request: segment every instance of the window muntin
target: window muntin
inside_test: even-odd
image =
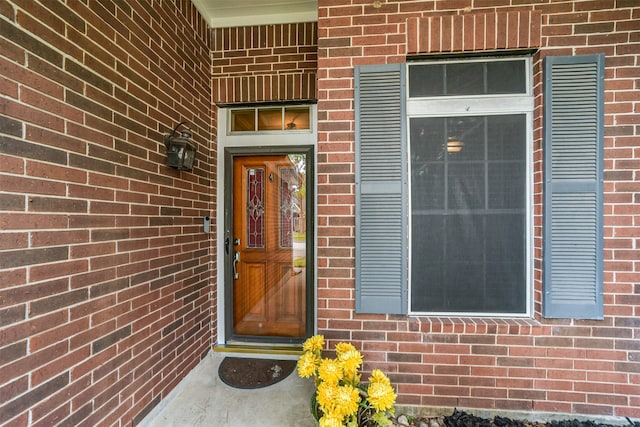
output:
[[[529,314],[530,262],[529,258],[530,220],[528,210],[530,189],[528,140],[530,142],[532,101],[531,96],[500,96],[497,103],[495,96],[482,95],[489,88],[486,71],[496,68],[488,61],[471,61],[484,72],[484,78],[475,80],[482,90],[467,89],[470,98],[436,95],[431,98],[409,99],[410,189],[411,218],[410,311],[414,313],[477,315],[525,315]],[[429,66],[440,67],[451,81],[461,81],[460,77],[451,76],[452,70],[459,70],[464,77],[472,67],[450,67],[448,63],[409,65],[409,96],[425,94],[412,88],[412,81],[424,86],[433,70]],[[522,75],[511,80],[530,82],[527,58],[500,63],[518,62],[523,65],[509,64],[507,68],[521,70]],[[428,73],[419,79],[420,73],[425,69]],[[518,88],[525,94],[529,92],[526,88]]]

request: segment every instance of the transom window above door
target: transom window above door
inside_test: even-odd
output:
[[[231,133],[264,132],[270,132],[285,131],[289,132],[298,131],[308,131],[311,129],[310,124],[310,107],[307,105],[291,105],[289,106],[276,106],[246,107],[229,110],[230,124],[229,128]]]

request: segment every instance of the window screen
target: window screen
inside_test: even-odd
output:
[[[410,97],[464,96],[481,95],[516,94],[526,94],[526,82],[525,61],[519,60],[504,60],[491,62],[475,61],[448,63],[439,63],[412,65],[409,68]]]
[[[413,312],[447,312],[522,313],[526,311],[526,249],[526,114],[521,114],[451,117],[416,117],[410,119],[412,228],[411,307]]]

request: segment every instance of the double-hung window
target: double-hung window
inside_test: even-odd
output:
[[[518,315],[528,315],[529,302],[530,190],[530,155],[533,102],[531,91],[529,58],[471,59],[454,61],[408,64],[408,116],[410,212],[410,311],[414,313],[446,313]]]
[[[355,67],[356,159],[356,311],[366,313],[479,316],[532,316],[532,237],[533,199],[542,218],[542,251],[536,249],[536,266],[543,268],[541,304],[543,316],[599,319],[603,317],[602,264],[604,55],[545,58],[543,69],[544,109],[535,109],[535,122],[543,125],[542,165],[544,182],[533,189],[533,138],[534,108],[530,57],[465,58]]]

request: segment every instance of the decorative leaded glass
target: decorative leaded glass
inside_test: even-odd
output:
[[[297,183],[297,174],[295,168],[281,168],[279,172],[280,174],[280,246],[284,248],[288,248],[292,247],[293,238],[294,210],[295,202],[292,193]]]
[[[247,176],[248,183],[247,188],[247,239],[249,248],[260,248],[264,247],[264,180],[265,170],[262,168],[257,168],[253,169],[248,169]]]

